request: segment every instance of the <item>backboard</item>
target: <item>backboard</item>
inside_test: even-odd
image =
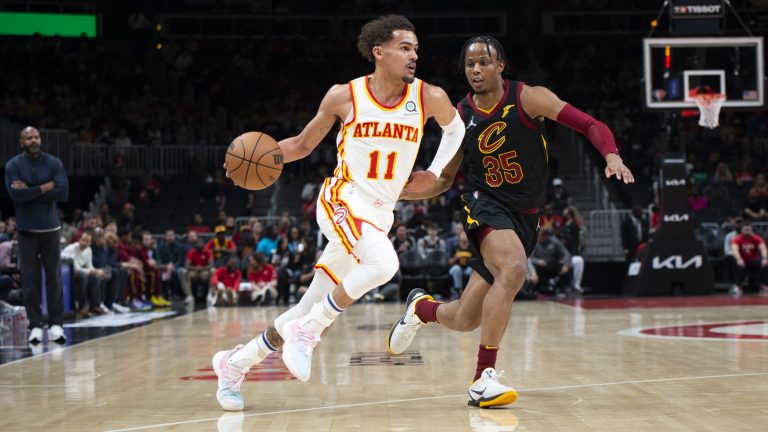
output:
[[[650,109],[675,109],[696,108],[696,104],[690,95],[690,90],[697,89],[726,94],[726,100],[722,108],[741,109],[757,108],[764,105],[764,74],[763,37],[707,37],[705,38],[647,38],[643,40],[644,78],[644,105]]]

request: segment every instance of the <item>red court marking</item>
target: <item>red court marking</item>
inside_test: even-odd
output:
[[[245,381],[271,381],[294,380],[296,379],[285,366],[280,357],[281,356],[270,356],[265,359],[259,364],[253,367],[245,376]],[[181,380],[190,381],[210,381],[218,379],[214,372],[212,366],[208,366],[197,370],[202,375],[193,375],[180,377]]]
[[[558,303],[574,307],[585,309],[619,309],[642,308],[664,308],[687,307],[706,307],[735,306],[768,305],[768,297],[764,297],[750,296],[735,298],[728,296],[700,296],[696,297],[658,297],[636,298],[599,299],[589,300],[572,300],[558,301]]]
[[[639,333],[656,336],[702,338],[739,339],[755,339],[768,340],[768,336],[760,334],[751,334],[727,333],[712,331],[714,329],[726,327],[762,324],[768,323],[768,321],[744,321],[740,322],[736,322],[694,325],[663,327],[640,330]]]

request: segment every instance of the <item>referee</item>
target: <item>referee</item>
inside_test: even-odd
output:
[[[61,159],[41,151],[41,139],[38,129],[28,126],[20,132],[20,142],[22,153],[6,162],[5,185],[15,206],[17,223],[18,259],[23,291],[24,304],[28,315],[30,332],[29,342],[35,344],[42,342],[43,317],[41,307],[41,264],[46,276],[46,290],[48,310],[49,341],[65,342],[66,338],[62,327],[64,310],[60,268],[60,232],[61,226],[58,216],[57,202],[68,200],[69,184]]]

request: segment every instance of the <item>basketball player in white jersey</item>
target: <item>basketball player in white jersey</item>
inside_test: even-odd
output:
[[[337,139],[337,166],[332,176],[325,180],[317,202],[317,218],[319,226],[329,242],[315,267],[316,273],[308,291],[297,305],[277,318],[273,326],[247,344],[216,353],[212,361],[218,380],[217,400],[225,410],[243,410],[244,404],[240,387],[249,369],[282,346],[284,363],[299,380],[306,381],[310,378],[312,352],[322,333],[343,310],[372,289],[388,281],[397,271],[399,264],[397,254],[387,236],[393,222],[393,209],[405,184],[409,182],[409,189],[425,190],[433,185],[459,148],[464,134],[464,125],[444,91],[415,78],[418,44],[413,25],[404,16],[387,15],[363,25],[357,47],[366,59],[375,63],[374,73],[331,88],[322,101],[316,115],[299,135],[279,142],[286,163],[308,156],[336,123],[340,123]],[[424,122],[433,117],[444,131],[435,159],[427,170],[411,173],[423,133]]]

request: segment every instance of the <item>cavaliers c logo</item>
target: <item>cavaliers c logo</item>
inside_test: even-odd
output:
[[[334,212],[334,222],[336,225],[340,225],[347,217],[348,213],[347,209],[342,207],[338,207]]]
[[[492,153],[500,148],[504,144],[506,137],[502,136],[489,144],[492,136],[498,136],[506,127],[506,123],[502,121],[498,121],[488,126],[478,137],[478,147],[481,153],[486,154]]]

